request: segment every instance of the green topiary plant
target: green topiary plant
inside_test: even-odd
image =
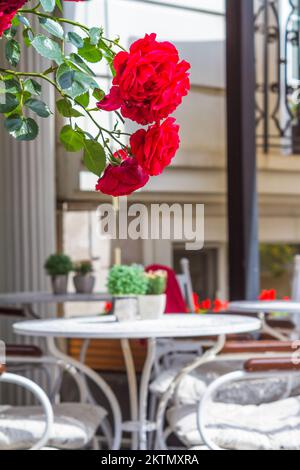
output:
[[[123,265],[117,265],[112,267],[109,273],[108,280],[108,289],[110,294],[115,295],[146,295],[148,288],[148,281],[145,275],[143,268],[136,265],[131,266]]]
[[[147,295],[161,295],[165,293],[167,284],[167,272],[162,270],[158,270],[160,271],[151,271],[146,274],[146,275],[148,282],[148,286]]]
[[[77,275],[81,275],[84,276],[93,272],[93,266],[91,261],[80,261],[82,262],[75,263],[74,266],[74,271]]]
[[[54,254],[56,255],[51,255],[46,261],[45,266],[44,266],[49,276],[53,277],[55,276],[64,275],[68,275],[73,269],[73,265],[71,260],[69,256],[61,254]]]

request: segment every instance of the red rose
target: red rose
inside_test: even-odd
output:
[[[163,119],[172,114],[181,103],[183,96],[187,95],[190,88],[189,76],[187,72],[191,66],[185,61],[180,61],[176,47],[168,42],[156,42],[156,34],[152,33],[133,43],[129,52],[121,52],[114,58],[114,65],[116,72],[111,91],[97,106],[101,109],[111,111],[121,108],[121,112],[123,116],[144,125]]]
[[[14,17],[17,12],[27,1],[28,0],[9,0],[9,2],[6,0],[0,0],[0,37],[2,36],[5,31],[11,27],[11,23]]]
[[[149,181],[149,177],[139,165],[135,158],[128,157],[128,154],[124,151],[119,151],[114,154],[116,159],[123,159],[119,166],[108,165],[102,177],[97,181],[96,190],[114,197],[129,195],[138,189],[142,188]]]
[[[179,133],[179,126],[175,124],[175,118],[167,118],[161,125],[157,123],[149,127],[148,131],[141,129],[131,136],[130,142],[132,153],[135,157],[140,165],[146,172],[149,176],[155,176],[161,174],[165,167],[169,165],[179,147],[180,142]]]

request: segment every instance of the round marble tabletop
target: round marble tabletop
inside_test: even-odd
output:
[[[240,313],[271,313],[276,312],[281,313],[300,314],[300,302],[286,301],[238,301],[229,303],[228,310],[233,312]]]
[[[159,320],[140,320],[129,322],[117,322],[114,316],[92,317],[66,319],[38,320],[14,323],[14,332],[18,334],[39,337],[89,338],[98,339],[126,339],[161,338],[175,337],[173,338],[192,337],[215,336],[253,332],[261,329],[261,323],[259,319],[232,315],[233,316],[215,314],[213,315],[198,315],[187,314],[183,315],[166,315]]]
[[[73,293],[62,295],[55,295],[51,293],[43,292],[15,292],[17,293],[0,294],[0,305],[4,306],[22,304],[22,305],[41,304],[57,304],[71,302],[104,302],[112,300],[112,295],[105,293],[79,294]]]

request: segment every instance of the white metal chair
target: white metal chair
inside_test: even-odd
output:
[[[54,417],[52,407],[50,402],[47,396],[43,390],[33,382],[23,377],[13,374],[5,372],[5,367],[2,365],[0,365],[0,383],[6,383],[15,385],[20,386],[24,388],[33,394],[40,403],[42,407],[42,411],[44,420],[44,430],[41,436],[36,443],[31,446],[30,450],[38,450],[43,448],[48,442],[52,435],[53,431]],[[2,418],[5,414],[5,410],[2,412],[0,412],[0,434],[2,434],[3,418]],[[7,421],[4,431],[7,431]],[[14,420],[14,425],[16,424],[16,420]],[[1,445],[1,451],[3,448]]]
[[[218,356],[214,356],[211,352],[206,353],[205,364],[201,358],[195,360],[193,364],[182,369],[175,379],[169,381],[169,386],[160,399],[157,416],[157,448],[162,449],[167,449],[167,438],[174,433],[188,448],[199,443],[199,434],[196,428],[196,404],[201,401],[211,383],[234,371],[242,371],[244,362],[252,358],[258,359],[262,357],[266,360],[268,357],[283,358],[289,360],[295,351],[293,342],[266,341],[242,341],[238,342],[228,341],[225,345]],[[218,402],[227,404],[250,405],[258,405],[269,401],[283,399],[293,394],[300,393],[300,374],[292,382],[288,382],[282,378],[278,379],[270,377],[261,377],[259,383],[255,380],[235,386],[221,387],[218,393]],[[165,417],[167,415],[169,426],[164,430]]]
[[[270,358],[259,358],[247,361],[243,370],[226,375],[213,382],[207,390],[198,408],[196,420],[199,432],[199,445],[205,445],[212,450],[300,450],[300,396],[282,399],[278,401],[257,406],[249,406],[223,405],[216,403],[212,403],[213,396],[225,385],[232,385],[245,380],[257,380],[275,377],[277,379],[284,378],[289,386],[300,372],[299,360],[294,358]]]
[[[60,372],[54,375],[58,378],[54,383],[48,382],[49,387],[47,391],[53,407],[55,418],[55,424],[53,436],[51,443],[55,448],[59,448],[67,450],[72,450],[90,447],[97,449],[99,445],[97,437],[97,432],[100,427],[105,429],[105,423],[108,413],[104,408],[91,402],[90,395],[87,389],[85,380],[82,375],[82,372],[78,372],[76,368],[62,360],[57,359],[50,356],[33,357],[9,356],[7,359],[7,367],[23,372],[27,372],[33,368],[38,368],[43,367],[51,378],[50,370],[53,369]],[[78,391],[79,401],[62,403],[60,397],[61,377],[66,374],[69,375]],[[38,410],[31,407],[19,407],[19,412],[21,411],[23,415],[32,414],[36,414]],[[96,387],[99,387],[98,382],[89,377]],[[110,444],[110,436],[108,436],[107,441],[108,447]],[[103,433],[107,437],[106,432]]]
[[[57,419],[63,417],[73,421],[75,425],[66,427],[64,433],[65,435],[64,442],[68,444],[62,444],[62,439],[54,441],[54,445],[58,447],[62,446],[66,449],[77,449],[90,445],[94,448],[98,448],[100,440],[104,437],[108,447],[112,447],[113,439],[111,427],[107,418],[108,414],[96,401],[91,394],[87,383],[85,374],[78,370],[75,366],[70,364],[71,359],[67,362],[65,356],[60,359],[54,357],[50,355],[45,355],[41,349],[34,345],[12,345],[6,345],[6,359],[8,368],[11,372],[15,372],[19,375],[27,374],[37,369],[43,371],[46,377],[47,387],[47,394],[53,406]],[[63,377],[67,374],[75,382],[75,386],[78,391],[79,401],[72,403],[61,403],[61,388]],[[28,313],[21,309],[0,308],[0,315],[7,316],[11,316],[15,318],[28,318]],[[93,374],[89,374],[89,379],[95,385],[97,390],[105,393],[105,388],[101,388],[102,382],[99,377]],[[113,414],[119,416],[119,410],[113,410]],[[120,424],[118,419],[115,424],[118,429]],[[110,406],[115,405],[108,399]],[[98,430],[101,430],[101,436],[98,436]]]

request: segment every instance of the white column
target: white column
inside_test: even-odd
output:
[[[0,117],[0,266],[0,292],[29,291],[48,290],[48,281],[45,275],[43,267],[46,257],[51,253],[55,252],[55,125],[54,118],[47,119],[37,118],[40,130],[37,140],[30,142],[18,142],[9,136],[3,127],[3,117]],[[19,70],[34,71],[45,69],[50,66],[31,49],[24,48]],[[22,341],[12,335],[11,321],[2,320],[0,324],[0,338],[6,341]],[[42,83],[43,90],[42,95],[53,111],[55,102],[54,92],[47,83]],[[3,49],[4,44],[0,44],[0,62],[2,66],[7,63],[4,58]],[[38,313],[45,315],[46,309],[39,309]]]

